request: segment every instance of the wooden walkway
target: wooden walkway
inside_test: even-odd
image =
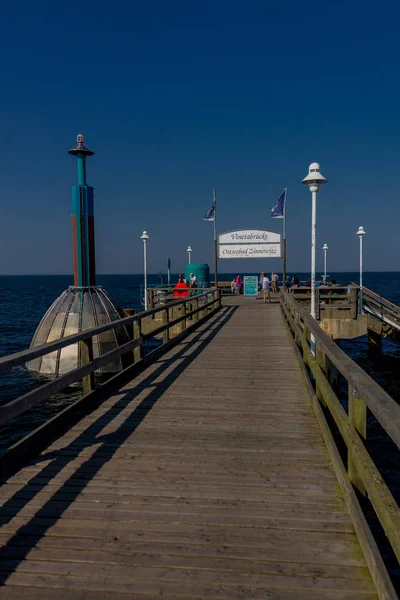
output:
[[[1,523],[0,599],[15,600],[115,600],[184,599],[236,599],[373,600],[377,597],[318,428],[300,366],[277,304],[234,297],[215,317],[101,406],[0,487]]]

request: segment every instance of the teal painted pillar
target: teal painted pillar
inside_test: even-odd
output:
[[[78,185],[86,185],[86,171],[85,154],[78,151],[77,156],[78,179]]]
[[[68,153],[76,157],[77,161],[78,179],[78,184],[72,187],[72,216],[74,247],[74,285],[77,287],[84,287],[95,286],[95,258],[94,235],[94,192],[93,187],[86,185],[86,156],[93,156],[93,152],[86,147],[84,143],[84,139],[82,134],[78,134],[77,139],[77,145],[70,149]]]

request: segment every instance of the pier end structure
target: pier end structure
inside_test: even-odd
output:
[[[125,316],[121,309],[107,291],[100,286],[96,286],[94,215],[94,188],[86,183],[86,158],[95,154],[84,143],[84,136],[78,133],[77,144],[67,152],[77,158],[77,184],[72,187],[72,218],[73,242],[74,285],[63,291],[47,311],[36,330],[31,344],[31,348],[120,319]],[[95,358],[129,341],[133,337],[126,326],[95,335],[88,348],[86,343],[77,343],[56,351],[49,355],[32,360],[27,363],[27,369],[49,376],[58,376],[78,367]],[[133,359],[127,354],[100,368],[98,373],[118,372],[130,364]]]

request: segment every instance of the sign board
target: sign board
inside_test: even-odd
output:
[[[244,292],[243,290],[244,295],[253,295],[253,296],[258,294],[258,277],[256,276],[244,276]]]
[[[219,235],[219,258],[268,258],[270,257],[281,258],[281,237],[278,233],[259,230],[237,230]]]

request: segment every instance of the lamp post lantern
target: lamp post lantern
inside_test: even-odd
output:
[[[311,242],[311,315],[315,320],[315,300],[316,296],[315,289],[315,269],[316,247],[316,195],[321,184],[327,183],[327,179],[320,173],[320,165],[315,162],[310,164],[308,174],[302,181],[303,184],[308,185],[310,191],[312,195],[312,219]],[[311,335],[311,348],[315,353],[315,339],[313,335]]]
[[[146,231],[143,231],[143,233],[140,239],[144,240],[143,241],[144,253],[144,292],[145,310],[147,311],[148,307],[147,286],[147,242],[150,238]]]
[[[323,249],[324,253],[324,284],[326,284],[327,272],[327,253],[328,247],[326,243],[325,243],[322,249]]]
[[[188,264],[191,264],[191,256],[192,250],[191,246],[188,246],[187,250],[188,254]]]
[[[363,283],[362,279],[363,265],[363,238],[366,234],[365,230],[364,230],[363,226],[360,226],[356,234],[359,238],[360,244],[360,313],[362,314],[363,310],[362,297],[362,291]]]

